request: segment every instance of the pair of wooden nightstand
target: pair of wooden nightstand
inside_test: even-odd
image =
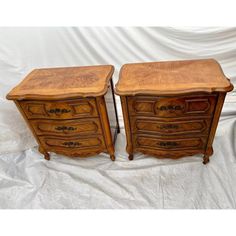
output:
[[[121,98],[127,141],[126,149],[129,155],[129,159],[133,160],[133,152],[140,152],[164,158],[177,158],[200,153],[204,154],[204,165],[209,161],[209,156],[213,154],[212,144],[226,94],[234,88],[224,75],[219,64],[213,59],[199,60],[127,64],[122,67],[119,80],[115,91]],[[89,156],[104,152],[110,153],[110,159],[115,160],[114,151],[114,144],[119,128],[118,118],[113,88],[112,77],[114,66],[97,66],[47,69],[37,69],[32,72],[16,87],[7,95],[8,99],[14,100],[33,133],[39,144],[39,151],[49,160],[49,151],[74,157],[81,156]]]

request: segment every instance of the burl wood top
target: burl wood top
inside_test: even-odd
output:
[[[36,69],[31,72],[26,78],[7,95],[7,99],[13,100],[33,99],[37,100],[44,99],[49,100],[66,98],[70,98],[94,96],[99,96],[105,94],[107,90],[110,80],[114,71],[114,67],[110,65],[105,65],[101,66],[96,66],[74,67],[56,68]]]
[[[173,61],[127,64],[123,65],[120,72],[120,77],[115,90],[118,95],[152,94],[160,94],[167,95],[194,92],[212,92],[216,91],[221,92],[227,92],[232,90],[233,86],[225,76],[218,62],[213,59],[202,59],[204,60]]]

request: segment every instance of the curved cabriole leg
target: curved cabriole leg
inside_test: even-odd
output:
[[[128,157],[129,160],[133,160],[133,149],[131,145],[129,144],[127,144],[126,148],[126,152],[127,152],[129,156]]]
[[[133,154],[129,154],[128,158],[129,160],[133,160]]]
[[[110,155],[110,159],[113,161],[115,161],[115,157],[114,153],[115,153],[113,145],[109,145],[111,146],[108,146],[108,154]]]
[[[211,147],[207,149],[203,158],[203,164],[205,164],[209,163],[210,159],[209,161],[209,157],[213,154],[213,148]]]
[[[115,155],[113,154],[114,155],[110,155],[110,159],[113,161],[115,161]]]
[[[208,155],[204,155],[203,160],[203,164],[207,164],[209,161],[209,156]]]
[[[50,160],[50,156],[48,152],[47,152],[40,146],[39,145],[38,151],[44,155],[44,159],[49,161]]]
[[[133,160],[133,148],[131,144],[129,143],[128,142],[126,148],[126,152],[127,152],[129,156],[128,157],[129,160]]]
[[[46,152],[44,155],[44,159],[49,161],[50,160],[50,156],[49,153]]]

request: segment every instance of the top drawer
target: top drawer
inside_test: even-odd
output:
[[[150,116],[167,117],[195,116],[200,115],[211,116],[213,113],[215,107],[217,95],[196,95],[194,96],[188,96],[166,97],[142,96],[128,97],[128,106],[130,115]]]
[[[36,118],[57,119],[68,119],[72,118],[89,117],[96,117],[97,115],[97,111],[96,106],[95,99],[91,98],[86,98],[84,99],[79,99],[67,101],[32,101],[21,101],[20,104],[21,107],[24,111],[28,119],[29,118]]]

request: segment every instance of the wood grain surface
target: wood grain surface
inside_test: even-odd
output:
[[[114,67],[111,65],[106,65],[102,66],[94,66],[76,67],[56,68],[36,69],[31,72],[26,78],[7,95],[7,99],[15,99],[19,100],[28,99],[40,100],[44,99],[51,100],[55,100],[65,98],[74,98],[78,97],[99,96],[105,94],[107,90],[108,85],[114,71]]]
[[[166,95],[197,92],[206,92],[210,93],[215,91],[222,92],[227,92],[232,90],[233,86],[224,74],[218,62],[213,59],[203,59],[201,60],[190,60],[180,61],[156,62],[144,63],[126,64],[122,66],[120,73],[119,81],[116,86],[115,92],[119,95],[151,94]]]

